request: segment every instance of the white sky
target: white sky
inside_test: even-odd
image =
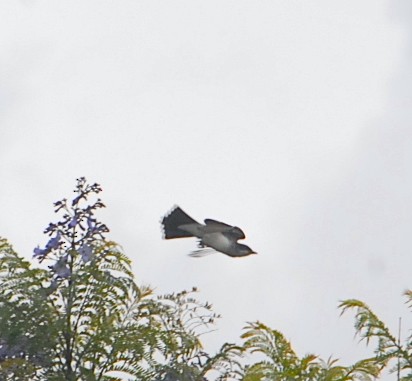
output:
[[[1,1],[0,7],[0,234],[10,239],[18,252],[30,258],[34,246],[45,241],[41,231],[54,217],[51,203],[70,194],[78,176],[103,185],[103,198],[108,208],[100,217],[111,229],[111,238],[120,243],[133,260],[138,282],[151,284],[160,293],[199,286],[199,298],[213,303],[217,312],[223,315],[218,331],[205,337],[206,349],[213,351],[226,341],[236,342],[246,321],[259,320],[283,332],[300,355],[313,351],[325,358],[332,354],[347,364],[369,353],[353,339],[353,314],[339,318],[338,301],[349,297],[365,300],[396,332],[398,317],[403,316],[406,327],[412,327],[401,293],[411,285],[412,158],[411,65],[412,6],[409,1],[244,1],[101,1]],[[246,242],[260,255],[235,260],[219,254],[196,260],[186,256],[195,246],[195,240],[161,241],[159,219],[176,203],[196,219],[213,218],[240,226],[248,234]]]

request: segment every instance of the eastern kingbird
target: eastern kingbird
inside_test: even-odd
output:
[[[188,215],[179,207],[175,206],[161,221],[164,233],[164,239],[169,239],[191,237],[197,237],[199,241],[198,245],[200,250],[193,251],[190,255],[194,257],[200,257],[212,253],[214,250],[232,257],[240,257],[247,256],[251,254],[257,254],[251,248],[243,244],[238,243],[237,241],[245,238],[245,234],[240,228],[233,226],[211,219],[205,219],[203,224],[197,222]]]

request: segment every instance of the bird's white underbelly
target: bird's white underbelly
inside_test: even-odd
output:
[[[202,243],[207,246],[211,247],[218,251],[224,251],[228,249],[231,246],[232,242],[227,237],[220,233],[208,233],[210,234],[205,234],[202,238]]]

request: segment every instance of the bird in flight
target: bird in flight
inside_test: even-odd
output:
[[[163,227],[164,239],[170,239],[192,237],[196,237],[199,239],[198,244],[199,249],[192,252],[189,256],[196,257],[200,257],[217,251],[232,257],[242,257],[257,253],[246,245],[238,243],[237,241],[245,238],[245,234],[240,228],[233,226],[211,219],[205,219],[203,224],[196,221],[187,214],[178,206],[174,206],[170,212],[164,217],[161,222]]]

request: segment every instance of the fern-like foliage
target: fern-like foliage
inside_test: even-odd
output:
[[[260,322],[254,322],[247,325],[242,336],[244,340],[243,350],[251,354],[257,354],[260,360],[250,365],[245,366],[243,381],[267,381],[271,380],[284,381],[298,380],[305,381],[347,381],[351,380],[368,381],[373,379],[379,373],[379,369],[374,362],[364,361],[355,364],[349,367],[340,366],[336,365],[337,360],[332,360],[324,361],[313,354],[309,354],[303,357],[299,357],[294,351],[289,341],[287,341],[281,332],[272,329]]]
[[[44,291],[44,285],[50,281],[48,271],[32,268],[29,263],[17,255],[10,244],[4,239],[0,237],[0,380],[39,380],[44,374],[44,368],[49,366],[53,361],[52,347],[55,345],[57,336],[54,328],[55,316],[51,307],[46,301],[47,295]]]
[[[239,372],[240,366],[238,358],[241,353],[240,349],[234,345],[226,344],[214,355],[210,355],[204,352],[200,339],[201,335],[209,331],[219,316],[212,311],[212,306],[208,303],[200,303],[192,295],[197,291],[194,287],[191,292],[184,291],[163,296],[158,298],[162,311],[159,315],[162,330],[160,334],[160,352],[155,356],[159,361],[153,366],[156,370],[156,380],[185,381],[185,380],[202,381],[207,380],[209,375],[213,373],[217,381],[233,380]]]
[[[351,310],[355,310],[355,329],[357,334],[368,344],[372,341],[377,343],[374,350],[375,356],[368,360],[378,365],[381,369],[390,365],[390,372],[399,372],[401,381],[412,380],[412,334],[408,336],[403,344],[395,335],[391,333],[389,329],[385,324],[364,302],[354,299],[350,299],[341,302],[339,306],[343,313]],[[407,290],[404,294],[406,298],[406,302],[411,309],[412,307],[412,290]]]

